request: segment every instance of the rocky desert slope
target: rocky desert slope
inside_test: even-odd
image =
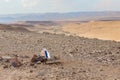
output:
[[[9,63],[4,63],[0,60],[0,80],[119,80],[120,78],[120,51],[120,44],[119,42],[111,41],[106,41],[95,39],[90,39],[82,37],[74,36],[66,36],[63,34],[38,33],[36,33],[24,30],[17,30],[1,29],[0,32],[0,56],[11,56],[17,55],[19,59],[22,63],[22,66],[15,68],[11,66],[9,66]],[[45,63],[37,64],[32,66],[30,65],[30,61],[31,57],[35,54],[39,54],[42,49],[43,48],[47,48],[50,53],[52,58],[56,58],[55,57],[59,58],[60,62],[61,63],[49,63],[43,64]]]

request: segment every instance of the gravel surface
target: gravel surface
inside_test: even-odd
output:
[[[0,80],[120,80],[120,53],[120,44],[119,42],[111,41],[104,41],[96,39],[90,39],[81,37],[73,36],[65,36],[64,34],[56,35],[57,34],[41,33],[39,34],[31,32],[19,31],[0,30],[0,56],[11,56],[18,55],[23,65],[18,68],[15,68],[11,66],[9,66],[9,63],[6,63],[0,62]],[[40,52],[43,48],[47,48],[50,53],[52,58],[57,57],[61,58],[60,59],[60,63],[56,64],[47,64],[41,63],[43,64],[37,64],[33,66],[30,66],[29,62],[33,54],[40,54]]]

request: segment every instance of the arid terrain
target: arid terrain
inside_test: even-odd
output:
[[[77,35],[82,37],[95,38],[106,40],[111,40],[120,41],[120,34],[119,36],[120,32],[120,21],[92,21],[88,22],[79,24],[75,23],[72,23],[65,25],[64,24],[63,31],[72,33],[73,34]]]
[[[0,80],[119,80],[120,78],[120,42],[112,41],[109,40],[120,40],[119,35],[119,21],[111,22],[107,25],[108,22],[105,22],[101,21],[99,22],[84,22],[86,23],[80,22],[54,22],[52,25],[51,22],[43,23],[43,22],[39,24],[37,23],[33,23],[31,24],[28,22],[23,23],[23,22],[15,24],[7,25],[0,25],[0,56],[8,56],[12,57],[17,54],[19,60],[22,62],[22,66],[15,68],[17,67],[10,66],[10,62],[6,62],[0,61]],[[40,54],[40,52],[43,48],[47,48],[51,55],[52,59],[56,57],[60,59],[58,63],[46,63],[36,64],[32,66],[30,65],[30,61],[33,55],[36,54]],[[105,39],[110,39],[108,40],[100,40],[95,38]],[[95,39],[83,38],[85,37],[90,37]],[[80,37],[80,36],[84,36],[84,37]],[[51,27],[48,26],[50,25]],[[115,27],[113,26],[116,25]]]
[[[82,37],[92,38],[96,38],[104,40],[111,40],[120,41],[120,21],[84,21],[86,22],[82,21],[84,22],[76,21],[37,21],[39,22],[33,21],[28,21],[24,22],[24,21],[22,22],[18,22],[14,24],[10,25],[12,26],[22,28],[20,27],[24,27],[24,28],[29,30],[30,31],[37,33],[41,33],[46,32],[58,34],[74,35],[76,35]]]

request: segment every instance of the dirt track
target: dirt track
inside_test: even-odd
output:
[[[120,44],[119,42],[111,41],[105,41],[94,39],[90,39],[78,37],[50,34],[46,33],[42,34],[39,34],[27,32],[21,32],[17,31],[17,32],[5,30],[0,30],[0,54],[1,56],[6,55],[12,56],[16,54],[19,56],[20,60],[24,60],[21,62],[24,63],[21,67],[17,68],[10,67],[6,68],[2,68],[8,63],[5,64],[1,62],[0,63],[0,80],[119,80],[120,78],[120,52]],[[51,54],[52,58],[55,56],[60,57],[61,63],[62,64],[39,64],[32,66],[30,66],[28,62],[30,61],[30,59],[34,53],[39,54],[42,48],[43,48],[46,47]]]

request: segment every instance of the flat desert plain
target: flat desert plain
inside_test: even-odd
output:
[[[89,22],[82,23],[80,24],[74,23],[70,23],[63,26],[63,31],[68,32],[70,32],[72,34],[79,35],[77,36],[92,38],[96,38],[104,40],[111,40],[120,41],[120,34],[119,36],[120,32],[120,21],[91,21]]]

